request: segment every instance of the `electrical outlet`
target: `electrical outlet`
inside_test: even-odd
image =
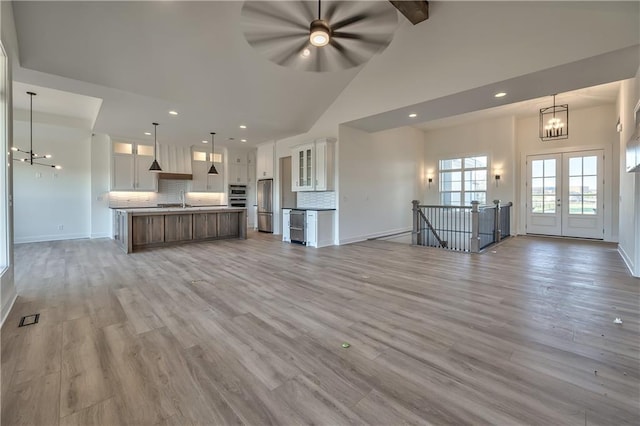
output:
[[[63,230],[63,225],[58,225],[58,230]]]

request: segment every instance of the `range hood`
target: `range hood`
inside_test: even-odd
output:
[[[179,146],[163,144],[158,144],[158,160],[163,170],[158,175],[158,179],[185,180],[193,180],[191,162],[191,148],[188,146]]]
[[[162,173],[158,173],[158,179],[175,180],[192,180],[193,178],[192,174],[182,173],[160,172]]]

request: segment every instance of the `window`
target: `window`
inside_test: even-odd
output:
[[[487,156],[476,156],[472,157],[440,160],[439,164],[441,205],[470,205],[472,201],[477,201],[481,204],[486,204],[487,174]]]

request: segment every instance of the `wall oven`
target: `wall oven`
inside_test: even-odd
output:
[[[229,185],[228,194],[228,203],[229,207],[239,207],[246,208],[247,204],[247,185]]]

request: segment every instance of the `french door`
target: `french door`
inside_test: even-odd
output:
[[[594,150],[556,154],[534,155],[527,157],[527,204],[526,233],[560,236],[603,239],[604,235],[603,223],[604,215],[603,209],[604,191],[603,169],[604,157],[604,150]]]

